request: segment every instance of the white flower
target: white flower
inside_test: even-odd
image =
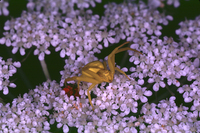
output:
[[[17,86],[13,83],[9,83],[11,82],[8,80],[1,80],[0,83],[0,91],[3,90],[3,94],[6,95],[9,93],[8,87],[16,88],[15,87]]]
[[[140,99],[142,103],[146,103],[148,101],[147,97],[144,96],[151,96],[152,94],[153,93],[149,90],[145,90],[148,88],[145,87],[141,88],[141,86],[137,85],[136,86],[136,93],[139,97],[139,99]]]
[[[163,7],[164,6],[162,2],[160,1],[162,0],[148,0],[148,5],[150,8],[154,8]]]
[[[40,60],[44,60],[45,54],[49,55],[51,53],[48,49],[47,45],[43,45],[45,44],[42,45],[37,47],[38,48],[34,50],[34,55],[38,55],[38,59]]]
[[[77,0],[76,3],[78,8],[88,8],[89,6],[89,4],[87,0]]]
[[[107,47],[108,47],[108,43],[110,42],[111,43],[115,43],[115,40],[112,36],[116,35],[115,34],[115,32],[111,30],[108,32],[105,30],[103,31],[99,31],[98,34],[95,34],[96,37],[99,42],[101,42],[103,39],[104,46]]]
[[[115,43],[120,43],[118,42],[122,39],[123,41],[126,37],[124,33],[123,34],[123,29],[119,28],[120,27],[115,27],[115,29],[114,29],[116,32],[115,39]]]
[[[179,7],[180,5],[180,4],[179,0],[167,0],[167,4],[170,5],[172,5],[173,4],[175,8]]]
[[[148,29],[147,33],[148,35],[152,35],[153,33],[157,36],[160,36],[162,34],[160,30],[162,29],[162,27],[158,25],[156,25],[152,23],[153,24],[149,24],[149,25],[145,27]]]
[[[63,58],[67,55],[66,54],[69,50],[69,48],[67,48],[68,44],[67,46],[67,42],[61,42],[55,49],[56,53],[58,51],[60,51],[60,57]]]
[[[159,87],[160,85],[163,89],[165,87],[165,83],[161,80],[163,80],[162,77],[157,76],[155,77],[154,78],[155,84],[153,86],[154,91],[158,91],[159,89]]]
[[[192,97],[195,93],[191,87],[187,85],[183,85],[182,87],[179,87],[177,91],[182,94],[183,92],[183,97],[185,102],[187,103],[192,101],[193,100]]]
[[[2,15],[2,14],[6,16],[10,15],[9,14],[9,12],[7,8],[9,5],[10,4],[6,1],[2,0],[1,2],[0,0],[0,15]]]
[[[15,54],[18,50],[19,49],[20,49],[20,53],[22,56],[26,54],[25,53],[24,43],[20,41],[21,42],[13,42],[12,45],[13,46],[12,53]]]

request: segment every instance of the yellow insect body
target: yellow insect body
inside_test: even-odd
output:
[[[78,92],[79,90],[79,83],[82,81],[89,82],[93,84],[88,88],[87,93],[89,100],[90,104],[94,111],[93,105],[91,101],[90,91],[94,86],[103,82],[109,82],[109,83],[113,81],[113,79],[115,71],[116,70],[124,75],[130,80],[130,79],[125,73],[125,72],[120,69],[116,67],[115,66],[115,54],[126,50],[130,50],[143,54],[138,51],[134,49],[128,48],[130,47],[122,48],[121,47],[130,42],[126,42],[121,45],[115,48],[108,56],[108,65],[111,71],[107,70],[106,62],[104,61],[103,63],[99,61],[94,61],[87,64],[82,68],[82,75],[79,77],[75,76],[70,78],[66,78],[65,81],[65,86],[67,81],[75,80],[79,81],[77,82],[78,86]],[[122,49],[119,49],[120,48]]]
[[[103,62],[98,61],[94,61],[92,62],[91,62],[85,65],[82,69],[82,74],[87,76],[92,77],[92,76],[84,71],[89,70],[95,73],[96,73],[100,70],[105,68],[104,67],[102,63]]]

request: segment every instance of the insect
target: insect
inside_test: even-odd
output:
[[[111,83],[112,82],[114,77],[115,71],[116,70],[127,77],[130,81],[130,79],[126,74],[126,73],[117,67],[115,67],[115,54],[116,54],[123,51],[130,50],[137,52],[141,54],[143,54],[142,53],[134,49],[128,47],[122,48],[121,47],[130,42],[126,42],[122,44],[114,49],[108,56],[108,60],[107,60],[110,71],[107,68],[106,62],[104,61],[103,63],[99,61],[94,61],[87,64],[82,68],[82,74],[80,77],[76,76],[68,78],[65,79],[65,87],[67,81],[77,80],[78,88],[78,93],[80,89],[79,86],[80,81],[89,82],[93,84],[88,88],[87,93],[89,100],[89,102],[93,109],[94,111],[93,103],[92,105],[90,91],[94,86],[103,82],[107,82]]]

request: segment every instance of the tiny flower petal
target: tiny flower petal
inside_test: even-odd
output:
[[[18,51],[18,47],[14,47],[12,50],[13,55],[14,54]]]
[[[17,86],[13,83],[10,83],[9,87],[15,88]]]
[[[21,47],[20,49],[20,53],[22,56],[25,55],[25,49]]]
[[[41,54],[40,52],[38,59],[40,60],[44,60],[44,57],[45,55],[43,51]]]
[[[64,133],[68,133],[69,131],[69,127],[66,125],[63,126],[63,131]]]
[[[140,99],[142,103],[146,103],[148,100],[145,96],[141,96]]]
[[[64,58],[65,56],[65,50],[63,48],[60,52],[60,57]]]
[[[159,84],[157,83],[156,82],[153,86],[153,90],[156,91],[160,90],[159,89]]]
[[[20,66],[21,68],[21,63],[19,62],[14,62],[13,65],[19,68]]]
[[[5,42],[5,38],[1,38],[0,40],[0,44],[4,44]]]
[[[6,95],[7,95],[9,91],[7,86],[6,85],[3,89],[3,94]]]

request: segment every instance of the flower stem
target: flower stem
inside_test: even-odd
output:
[[[47,66],[44,60],[40,60],[40,63],[42,67],[44,74],[47,80],[51,80],[50,77],[47,67]]]

